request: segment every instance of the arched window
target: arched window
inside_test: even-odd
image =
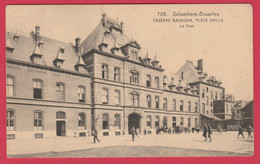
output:
[[[86,114],[84,113],[79,113],[78,116],[78,129],[83,130],[87,129],[86,128]]]
[[[59,101],[64,101],[65,99],[65,84],[61,83],[56,83],[56,87],[57,99]]]
[[[191,125],[191,118],[188,118],[188,126],[190,129]]]
[[[195,103],[194,112],[197,112],[198,107],[198,103],[196,101]]]
[[[34,130],[42,130],[43,128],[43,112],[39,111],[34,111]]]
[[[172,117],[172,128],[175,128],[176,126],[176,117]]]
[[[180,119],[180,126],[183,126],[184,124],[184,120],[182,116]]]
[[[108,65],[104,64],[102,66],[102,78],[104,79],[108,79]]]
[[[147,95],[147,107],[150,108],[151,108],[151,95]]]
[[[164,128],[168,128],[168,121],[166,115],[163,119],[163,124]]]
[[[107,114],[103,114],[102,117],[102,129],[108,129],[109,121],[109,115]]]
[[[10,109],[8,109],[7,112],[6,120],[7,122],[7,130],[10,131],[15,130],[15,111]]]
[[[102,103],[104,104],[108,104],[109,94],[108,89],[107,88],[103,88],[102,91]]]
[[[226,104],[226,112],[229,113],[228,104]]]
[[[188,111],[191,112],[191,103],[192,102],[188,101]]]
[[[132,102],[132,106],[139,106],[139,94],[135,92],[132,92],[131,95]]]
[[[120,81],[120,69],[117,67],[115,67],[114,70],[114,80],[116,81]]]
[[[151,116],[147,116],[147,126],[148,128],[152,128],[152,123],[151,125],[152,119],[151,121]]]
[[[173,105],[173,111],[176,111],[176,100],[174,98],[172,102],[173,103],[172,107]]]
[[[115,116],[115,125],[119,130],[121,128],[120,117],[119,113],[118,115],[117,113]]]
[[[85,102],[85,91],[86,93],[85,88],[84,86],[78,86],[78,102]]]
[[[158,110],[159,106],[159,97],[157,95],[155,98],[155,108],[157,108]]]
[[[199,119],[195,118],[195,127],[198,127],[198,120]]]
[[[183,101],[182,99],[180,102],[180,111],[183,111],[184,108]]]
[[[43,90],[42,86],[43,88],[42,81],[37,79],[36,79],[34,80],[33,81],[33,98],[38,99],[42,99],[43,97]]]
[[[164,98],[163,101],[163,109],[166,110],[167,108],[167,98]]]
[[[155,128],[159,128],[159,124],[160,126],[159,121],[159,116],[155,116]]]
[[[6,77],[6,96],[9,97],[13,97],[14,95],[14,77],[13,77],[9,75]]]
[[[202,112],[204,115],[206,111],[205,110],[205,103],[202,103]]]
[[[131,71],[130,79],[130,83],[133,84],[139,84],[139,73],[135,71]]]
[[[66,113],[61,111],[59,112],[57,112],[56,115],[56,119],[66,119]]]
[[[147,75],[146,84],[147,87],[151,87],[151,76],[149,75]]]
[[[115,101],[115,105],[120,105],[120,91],[119,90],[115,90],[115,96],[114,94]]]
[[[159,77],[155,77],[155,84],[156,88],[160,89],[159,88]]]

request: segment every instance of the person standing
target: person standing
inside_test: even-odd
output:
[[[136,131],[134,125],[131,130],[132,137],[132,141],[136,141],[135,140]]]
[[[96,143],[96,139],[100,144],[100,140],[98,138],[98,132],[96,128],[94,128],[93,133],[94,139],[94,143]]]
[[[252,138],[254,136],[251,135],[252,129],[252,128],[249,124],[247,130],[248,134],[248,138],[251,137]]]
[[[203,141],[207,141],[207,131],[208,129],[205,123],[203,125],[203,137],[206,139]]]
[[[242,135],[244,139],[243,129],[241,125],[239,123],[238,128],[238,139],[240,134],[241,135]]]
[[[209,123],[208,126],[208,138],[210,139],[209,143],[210,142],[212,141],[211,137],[212,131],[212,129]]]
[[[222,130],[221,125],[222,124],[218,124],[218,131],[220,134],[221,135]]]

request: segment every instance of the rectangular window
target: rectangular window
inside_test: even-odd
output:
[[[159,128],[159,117],[157,117],[159,116],[155,117],[155,128]]]
[[[167,99],[165,97],[163,100],[163,109],[166,110],[167,108]]]
[[[107,114],[103,114],[102,119],[102,129],[108,129],[108,124],[109,118]]]
[[[14,96],[14,79],[11,77],[6,77],[6,95],[7,97],[11,97]]]
[[[120,105],[120,92],[119,91],[115,91],[115,103],[116,105]]]
[[[14,111],[10,110],[8,110],[7,113],[6,122],[7,120],[7,130],[11,130],[9,131],[14,130],[14,115],[15,115]]]
[[[116,81],[120,81],[120,69],[118,68],[114,68],[114,80]]]
[[[206,97],[205,96],[205,92],[203,88],[202,90],[202,98]]]
[[[57,99],[59,101],[64,101],[64,96],[65,98],[64,93],[64,85],[59,83],[56,84]]]
[[[108,79],[108,66],[106,65],[102,65],[102,78],[104,79]]]
[[[102,103],[104,104],[108,104],[108,90],[107,89],[103,89],[102,92]]]
[[[41,112],[34,112],[34,130],[42,130],[43,124],[42,126],[43,122],[43,113]]]
[[[150,128],[151,128],[151,116],[147,116],[147,127]]]
[[[180,111],[183,111],[183,101],[180,101]]]
[[[147,87],[151,87],[151,76],[149,75],[147,75],[146,85]]]
[[[147,95],[147,107],[150,108],[151,108],[151,96],[149,95]]]
[[[78,89],[78,102],[85,102],[85,87],[81,86],[79,86]]]
[[[173,111],[176,111],[176,101],[177,100],[173,99]]]
[[[78,129],[82,130],[86,129],[86,115],[84,113],[80,113],[79,115],[78,113]]]
[[[40,99],[42,99],[42,85],[41,81],[33,81],[33,98]]]
[[[157,95],[155,98],[155,106],[158,110],[159,106],[159,97]]]

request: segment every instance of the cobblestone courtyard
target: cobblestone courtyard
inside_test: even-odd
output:
[[[101,143],[93,144],[93,137],[80,138],[58,137],[51,139],[50,138],[29,140],[7,140],[7,152],[9,157],[123,157],[127,156],[132,157],[149,157],[192,156],[251,156],[254,152],[254,141],[251,137],[249,140],[244,132],[245,138],[237,138],[237,132],[223,132],[221,136],[219,133],[215,132],[213,135],[213,142],[204,142],[204,140],[201,133],[173,134],[149,135],[137,137],[135,142],[132,141],[130,135],[111,137],[100,137]]]

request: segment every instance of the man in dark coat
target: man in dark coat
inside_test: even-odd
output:
[[[240,134],[241,135],[242,135],[244,139],[243,130],[243,129],[239,123],[238,128],[238,139]]]
[[[252,128],[249,124],[247,130],[248,134],[248,138],[251,137],[252,138],[254,136],[251,135],[252,129]]]
[[[209,143],[210,142],[213,140],[211,139],[212,129],[211,127],[208,123],[208,138],[210,139]]]
[[[203,141],[207,141],[207,133],[208,129],[206,125],[207,124],[203,124],[203,137],[206,139]]]
[[[94,143],[96,143],[96,139],[100,144],[100,140],[98,138],[98,132],[96,128],[94,128],[93,133],[94,139]]]
[[[135,141],[136,130],[134,126],[133,126],[131,130],[132,137],[132,141]]]

